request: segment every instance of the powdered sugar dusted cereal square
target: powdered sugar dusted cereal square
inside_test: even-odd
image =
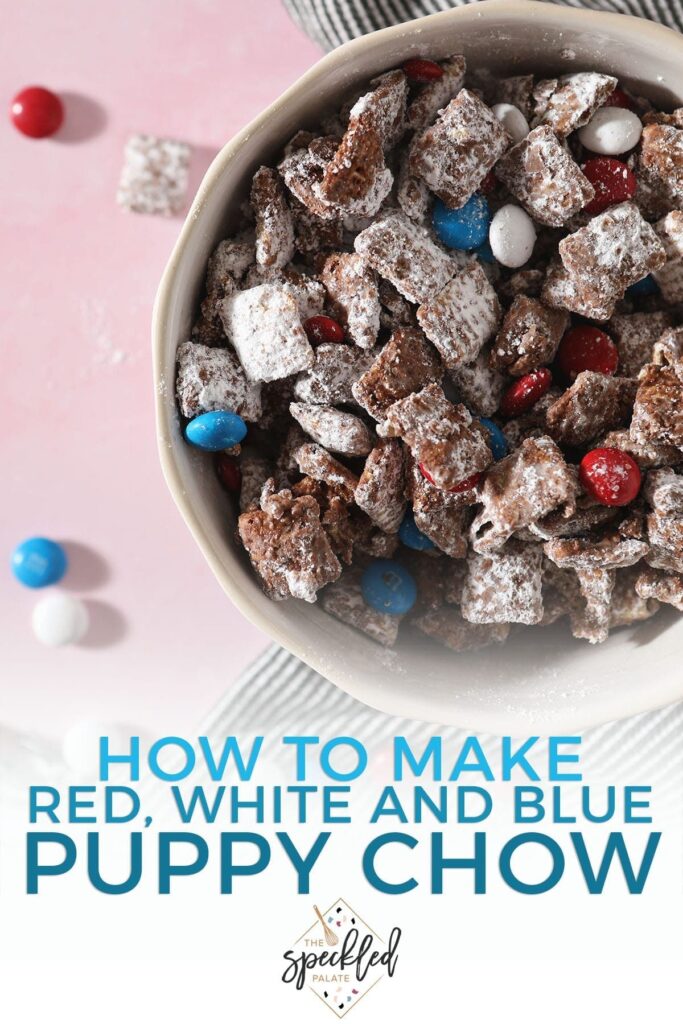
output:
[[[356,251],[383,277],[388,279],[405,298],[412,302],[424,302],[435,292],[442,288],[457,270],[457,266],[445,252],[435,243],[427,229],[414,224],[402,213],[391,213],[376,221],[357,235],[354,244]]]
[[[588,123],[593,114],[609,97],[617,85],[617,79],[611,76],[593,72],[581,72],[560,78],[557,88],[550,95],[544,112],[541,118],[541,123],[550,127],[561,137],[565,137],[578,128]]]
[[[543,575],[543,556],[540,547],[517,544],[511,541],[505,548],[494,553],[483,554],[471,553],[468,559],[468,570],[464,585],[461,604],[461,611],[464,618],[473,623],[519,623],[530,625],[540,622],[543,616],[542,579]]]
[[[246,421],[259,421],[261,414],[261,385],[249,382],[235,354],[229,349],[210,347],[190,341],[180,346],[177,352],[177,368],[176,391],[180,412],[189,419],[204,412],[224,410],[238,413]]]
[[[484,344],[491,338],[500,321],[501,309],[496,293],[479,263],[474,261],[444,287],[419,307],[417,311],[417,318],[426,335],[438,350],[446,366],[450,369],[472,362],[476,358]]]
[[[638,313],[617,315],[612,318],[606,328],[609,335],[617,343],[619,358],[618,374],[629,377],[635,377],[645,365],[651,361],[654,344],[665,330],[671,325],[672,319],[668,312],[661,311],[652,313]]]
[[[251,192],[251,204],[254,212],[256,224],[256,259],[259,264],[266,267],[282,268],[292,260],[294,253],[294,225],[292,215],[286,199],[283,186],[277,172],[267,167],[261,167],[253,178]]]
[[[117,203],[132,212],[170,216],[181,211],[185,203],[188,184],[191,149],[186,143],[171,139],[166,139],[144,134],[129,137],[124,150],[124,162],[117,194]]]
[[[380,529],[388,533],[396,533],[401,525],[406,506],[405,489],[405,459],[402,445],[397,440],[381,440],[367,457],[355,494],[356,503]]]
[[[354,399],[377,420],[382,420],[392,404],[431,383],[441,381],[443,370],[436,354],[431,348],[418,328],[402,327],[396,330],[370,367],[359,378],[352,388]]]
[[[354,385],[373,363],[374,354],[352,346],[333,343],[324,343],[316,346],[314,362],[310,369],[299,375],[294,382],[293,394],[299,401],[323,405],[354,404],[355,400],[352,390]]]
[[[380,325],[380,302],[376,274],[360,255],[353,253],[340,253],[332,253],[325,261],[320,275],[331,304],[331,311],[340,324],[345,328],[349,339],[361,348],[368,349],[373,347],[376,343]]]
[[[314,354],[302,326],[298,304],[283,286],[275,284],[265,284],[226,296],[221,305],[221,315],[226,333],[236,350],[248,378],[253,381],[270,381],[286,377],[304,370],[314,364]]]
[[[372,436],[366,424],[356,415],[325,405],[318,405],[302,402],[292,402],[290,406],[290,413],[308,435],[325,448],[338,453],[353,456],[368,454],[373,446]]]
[[[548,365],[553,361],[563,334],[570,322],[566,312],[553,309],[535,299],[524,296],[517,296],[504,317],[502,326],[491,349],[490,362],[494,369],[506,369],[512,376],[521,376],[538,367]]]
[[[411,101],[407,113],[408,124],[413,131],[420,132],[433,122],[439,111],[446,107],[450,101],[456,97],[464,84],[466,68],[466,61],[463,55],[454,55],[440,62],[442,75],[423,85]]]

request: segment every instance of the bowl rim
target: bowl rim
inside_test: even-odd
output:
[[[379,42],[398,40],[418,27],[461,20],[483,20],[490,14],[504,21],[541,17],[546,27],[562,29],[587,24],[608,33],[612,26],[622,32],[628,23],[640,40],[644,35],[667,46],[675,45],[683,51],[683,35],[659,23],[632,15],[570,7],[538,0],[482,0],[478,2],[421,17],[376,31],[349,41],[324,55],[267,107],[224,144],[211,163],[198,188],[161,278],[153,307],[151,336],[157,446],[163,475],[174,502],[218,582],[240,613],[267,636],[328,679],[330,666],[309,647],[304,651],[233,578],[201,525],[192,503],[185,492],[175,452],[175,442],[168,413],[164,362],[167,337],[167,323],[179,265],[206,200],[245,140],[262,130],[294,96],[314,85],[318,78],[341,66],[363,51]],[[683,696],[680,687],[674,692],[663,687],[656,699],[647,686],[643,686],[640,699],[632,699],[623,713],[613,707],[596,715],[576,715],[571,727],[580,728],[661,708]],[[481,721],[472,727],[481,731],[504,733],[500,713],[482,710]],[[534,733],[550,732],[559,727],[558,718],[552,711],[535,719]],[[374,706],[362,692],[362,685],[353,690],[333,677],[332,682],[363,703]],[[402,711],[377,708],[385,713],[401,715]],[[517,720],[511,723],[513,731],[521,722]]]

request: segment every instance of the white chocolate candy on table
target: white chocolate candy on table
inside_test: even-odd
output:
[[[598,109],[589,122],[578,130],[578,136],[582,144],[593,153],[604,155],[619,155],[627,152],[636,146],[642,133],[642,123],[636,114],[626,108],[614,107],[603,107]]]
[[[528,135],[530,130],[528,122],[519,108],[509,103],[498,103],[493,106],[492,110],[496,117],[503,125],[512,138],[514,144],[518,143]]]
[[[492,220],[489,232],[489,241],[494,257],[504,266],[511,268],[521,267],[529,260],[533,252],[536,239],[536,231],[533,221],[522,208],[513,204],[506,204],[497,211]]]
[[[54,647],[77,643],[86,634],[89,624],[89,616],[85,603],[68,594],[55,592],[46,596],[39,601],[34,608],[32,618],[33,631],[38,640],[45,645]]]

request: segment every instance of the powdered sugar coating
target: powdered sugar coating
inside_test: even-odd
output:
[[[316,347],[313,365],[308,370],[297,377],[294,384],[294,396],[301,401],[322,405],[355,404],[352,386],[371,365],[375,354],[355,347],[333,343],[324,343]]]
[[[542,583],[543,561],[541,547],[511,543],[496,553],[479,554],[473,551],[468,558],[468,571],[464,585],[461,604],[461,611],[464,618],[472,623],[519,623],[530,625],[540,622],[543,615]]]
[[[414,224],[402,213],[394,212],[379,219],[357,235],[354,242],[354,248],[381,276],[387,278],[405,298],[412,302],[425,302],[432,293],[441,289],[458,269],[445,252],[434,242],[426,229]]]
[[[251,204],[254,211],[256,224],[256,259],[259,264],[266,267],[283,268],[294,256],[294,226],[291,212],[287,203],[281,181],[276,171],[262,166],[254,175],[251,191]]]
[[[648,365],[641,376],[634,404],[631,426],[631,437],[638,443],[670,444],[683,449],[683,363],[675,363],[671,366]]]
[[[387,533],[396,533],[400,527],[406,507],[405,488],[405,463],[402,445],[396,440],[381,440],[377,446],[369,453],[355,493],[355,502],[381,530]]]
[[[382,420],[393,403],[419,390],[428,383],[441,381],[443,370],[437,356],[427,343],[421,331],[416,328],[404,327],[396,330],[372,364],[351,388],[355,400],[377,420]]]
[[[349,338],[354,344],[364,349],[371,349],[376,343],[380,325],[380,303],[376,274],[360,255],[353,253],[340,253],[332,253],[325,261],[321,273],[321,280],[326,289],[331,305],[331,313],[344,327]]]
[[[183,416],[191,419],[201,413],[213,411],[226,411],[235,412],[248,422],[257,422],[261,415],[261,386],[248,381],[240,364],[234,353],[227,349],[210,347],[192,342],[186,342],[179,347],[176,354],[177,364],[176,393],[179,408]]]
[[[604,432],[624,425],[629,417],[638,383],[632,379],[611,377],[592,371],[581,371],[570,387],[548,409],[546,417],[548,431],[557,441],[570,446],[580,446],[597,437]]]
[[[327,587],[322,595],[321,603],[324,610],[342,622],[359,630],[385,647],[390,647],[394,645],[398,637],[400,617],[377,611],[364,602],[361,586],[361,574],[352,570],[345,572],[341,579]]]
[[[247,376],[252,381],[271,381],[289,376],[313,366],[314,354],[303,329],[297,303],[284,287],[274,284],[264,284],[226,297],[221,304],[221,315],[226,333],[234,346]]]
[[[553,309],[544,305],[538,300],[524,296],[517,296],[504,317],[502,326],[492,346],[490,360],[493,369],[505,369],[513,376],[520,376],[552,362],[569,322],[566,312]]]
[[[619,364],[618,371],[621,376],[635,377],[645,365],[651,361],[653,345],[671,323],[671,316],[667,312],[641,313],[615,315],[610,321],[606,328],[607,333],[617,344],[619,356]]]
[[[294,458],[301,472],[317,481],[333,486],[351,503],[358,484],[358,478],[345,466],[337,460],[323,447],[314,443],[305,443],[294,451]]]
[[[467,552],[468,507],[476,500],[476,489],[452,494],[442,488],[435,486],[425,479],[416,462],[411,457],[407,475],[407,494],[412,506],[416,526],[442,551],[452,559],[463,559]]]
[[[449,375],[465,405],[476,415],[489,417],[497,411],[504,391],[510,381],[500,372],[490,367],[490,349],[484,347],[474,361],[449,370]]]
[[[466,68],[466,58],[461,55],[453,55],[439,63],[444,73],[439,77],[424,85],[410,103],[407,113],[407,120],[411,129],[416,132],[420,132],[433,122],[439,111],[446,107],[450,101],[456,97],[464,84]]]
[[[478,623],[468,622],[455,607],[446,607],[428,611],[415,620],[416,627],[425,634],[439,641],[452,650],[458,652],[474,650],[505,641],[509,635],[510,627],[508,623]]]
[[[180,141],[143,134],[129,136],[124,151],[124,161],[116,197],[118,204],[132,212],[168,216],[178,213],[184,206],[188,184],[191,147]]]
[[[496,293],[478,262],[473,261],[441,289],[420,305],[417,311],[417,320],[429,339],[435,346],[449,370],[472,362],[478,355],[482,347],[492,336],[500,322],[501,310]]]
[[[605,101],[614,90],[617,84],[617,79],[611,76],[593,72],[581,72],[559,79],[558,88],[549,96],[546,108],[541,118],[541,123],[550,127],[562,138],[589,122],[592,115]]]
[[[324,447],[331,451],[351,456],[368,454],[373,446],[372,436],[366,424],[357,416],[326,405],[318,405],[302,402],[292,402],[290,406],[290,413],[308,435]]]

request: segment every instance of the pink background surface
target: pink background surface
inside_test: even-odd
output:
[[[6,565],[17,541],[39,533],[71,543],[72,569],[64,585],[89,600],[94,626],[84,647],[53,650],[42,648],[33,637],[29,616],[38,595],[15,582],[8,568],[0,573],[1,660],[0,723],[59,735],[83,717],[140,726],[153,733],[196,724],[267,641],[264,635],[244,621],[220,590],[180,518],[161,477],[155,444],[150,357],[150,318],[156,287],[182,222],[130,214],[114,204],[124,142],[131,132],[143,131],[189,141],[195,148],[191,192],[219,147],[311,65],[321,54],[289,20],[278,0],[58,0],[3,1],[0,89],[6,103],[25,84],[45,84],[65,98],[67,119],[58,137],[35,142],[18,134],[5,115],[0,123],[0,226],[4,259],[0,285],[2,434],[1,447],[3,509],[0,524],[0,545]]]

